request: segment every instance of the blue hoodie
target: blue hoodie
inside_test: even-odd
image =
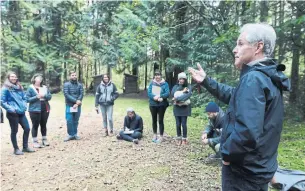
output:
[[[169,97],[170,93],[168,83],[162,79],[161,82],[158,83],[157,81],[153,80],[150,84],[148,90],[148,94],[150,106],[168,106],[168,103],[167,98]],[[157,95],[156,92],[159,92],[160,98],[163,98],[163,101],[161,102],[156,101],[152,98]],[[160,89],[156,91],[155,90],[155,89]]]

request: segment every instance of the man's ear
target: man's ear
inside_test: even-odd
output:
[[[259,41],[257,44],[257,48],[255,52],[255,54],[260,54],[258,53],[263,52],[264,44],[262,41]]]

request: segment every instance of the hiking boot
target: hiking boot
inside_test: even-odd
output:
[[[34,152],[36,151],[28,147],[27,148],[23,148],[22,151],[23,152],[28,152],[29,153]]]
[[[181,137],[177,137],[175,140],[176,145],[179,146],[180,146],[182,142]]]
[[[122,140],[121,136],[118,134],[117,133],[116,137],[118,140]]]
[[[37,142],[39,141],[34,141],[33,143],[33,147],[36,148],[41,148],[42,146]]]
[[[67,136],[64,140],[64,142],[66,142],[74,139],[74,137],[69,135],[70,136]]]
[[[183,145],[187,145],[188,143],[189,142],[185,139],[183,139],[181,144]]]
[[[133,139],[133,143],[136,144],[140,143],[139,142],[139,140],[137,139]]]
[[[50,145],[47,139],[42,139],[42,145],[46,146],[50,146]]]
[[[76,135],[74,137],[75,140],[80,140],[82,138],[80,136]]]
[[[23,155],[24,154],[21,150],[17,149],[14,149],[14,154],[17,155]]]
[[[105,129],[103,137],[104,135],[104,137],[108,136],[108,131],[109,130]]]

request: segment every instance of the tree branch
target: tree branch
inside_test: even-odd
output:
[[[217,35],[218,37],[222,37],[221,36],[220,32],[219,32],[214,24],[207,18],[206,17],[206,16],[201,13],[196,9],[187,1],[186,2],[190,7],[191,8],[203,18],[204,20],[208,22],[208,23]],[[229,53],[231,55],[233,59],[235,58],[233,52],[232,53],[232,48],[225,42],[224,41],[225,45],[225,46]]]

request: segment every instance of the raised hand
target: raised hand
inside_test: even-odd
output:
[[[205,71],[202,68],[200,64],[197,64],[198,70],[195,69],[191,67],[188,68],[188,70],[192,76],[193,79],[199,83],[200,83],[205,79],[206,75]]]

